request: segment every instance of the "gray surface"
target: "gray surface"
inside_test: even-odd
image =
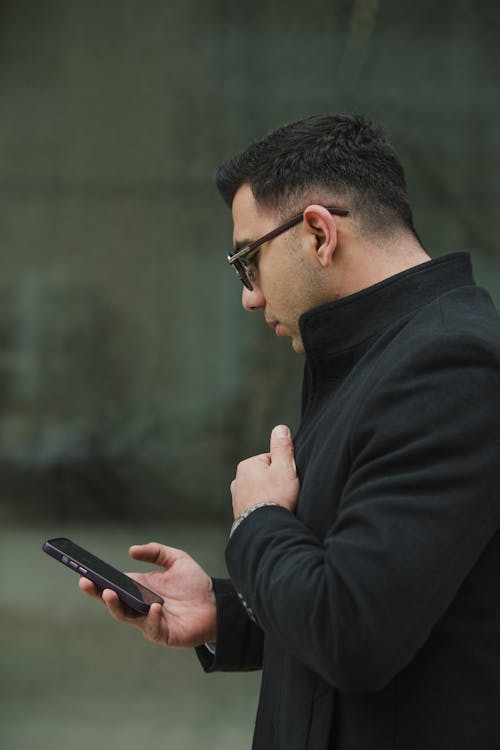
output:
[[[189,750],[204,748],[243,750],[250,747],[260,673],[205,675],[192,651],[169,650],[147,643],[135,629],[116,624],[100,606],[85,597],[77,587],[78,576],[41,552],[41,544],[47,536],[68,535],[120,567],[130,570],[127,552],[129,544],[156,539],[186,549],[212,573],[225,574],[222,556],[226,529],[208,525],[194,527],[177,525],[160,529],[107,527],[40,527],[28,530],[17,528],[3,529],[0,536],[0,725],[2,750],[41,750],[118,748],[132,750],[145,746]]]

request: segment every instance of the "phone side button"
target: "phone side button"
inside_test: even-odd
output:
[[[82,574],[84,575],[87,574],[88,571],[84,568],[82,567],[78,567],[78,571]]]
[[[72,568],[77,569],[78,567],[77,563],[74,563],[76,562],[70,560],[69,563],[69,564]]]

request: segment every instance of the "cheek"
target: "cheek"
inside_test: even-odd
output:
[[[285,288],[281,288],[277,293],[275,300],[276,312],[280,313],[282,320],[290,325],[295,326],[304,309],[303,301],[300,294],[300,289],[292,285],[289,285]]]
[[[301,270],[293,261],[289,253],[279,256],[277,252],[274,256],[262,260],[259,270],[261,286],[260,287],[272,314],[284,322],[295,323],[304,311],[304,285]]]

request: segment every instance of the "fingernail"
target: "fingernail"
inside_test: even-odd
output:
[[[276,437],[285,438],[287,438],[291,437],[291,433],[289,428],[284,425],[280,425],[275,428],[274,432]]]

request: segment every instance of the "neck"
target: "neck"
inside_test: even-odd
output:
[[[415,236],[407,232],[375,240],[358,237],[337,248],[335,262],[332,266],[336,279],[336,284],[339,297],[344,297],[362,290],[404,271],[432,260]]]

